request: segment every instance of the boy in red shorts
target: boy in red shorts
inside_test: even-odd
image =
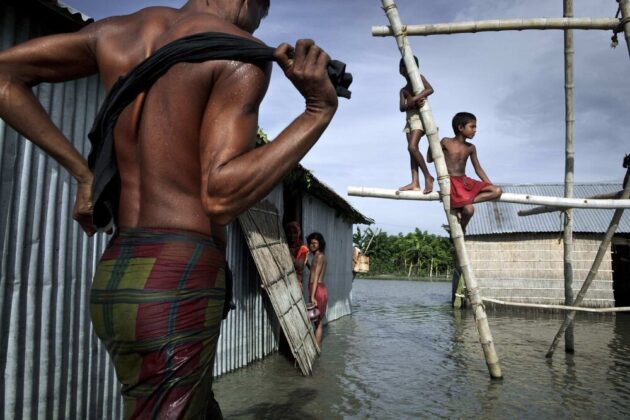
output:
[[[478,161],[475,145],[467,141],[476,135],[476,118],[473,114],[466,112],[460,112],[453,117],[452,126],[455,134],[455,138],[444,138],[440,141],[445,158],[447,169],[450,176],[451,189],[450,194],[451,208],[457,210],[457,215],[464,233],[467,225],[474,213],[473,203],[495,200],[501,196],[502,192],[501,188],[492,184]],[[469,157],[475,170],[481,181],[470,178],[465,175],[466,164]],[[433,157],[430,148],[427,155],[428,162],[433,162]]]

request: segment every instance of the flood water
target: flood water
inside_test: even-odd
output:
[[[283,355],[274,354],[259,362],[217,379],[215,383],[216,396],[227,419],[356,419],[455,418],[474,417],[503,419],[524,418],[546,419],[601,418],[630,418],[630,318],[629,314],[608,315],[578,315],[575,330],[575,355],[566,355],[562,342],[550,363],[544,356],[562,321],[562,314],[512,312],[488,309],[488,317],[504,377],[502,381],[490,380],[471,311],[451,309],[449,283],[355,280],[353,291],[353,314],[331,323],[326,327],[322,355],[316,363],[313,377],[303,377]]]

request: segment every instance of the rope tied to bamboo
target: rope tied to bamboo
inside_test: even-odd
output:
[[[385,12],[386,14],[389,10],[396,9],[396,5],[397,4],[393,3],[392,4],[384,6],[382,8]]]
[[[626,16],[619,20],[621,21],[615,29],[613,29],[613,34],[611,38],[611,48],[616,48],[618,44],[618,33],[623,32],[626,24],[630,23],[630,16]],[[619,6],[615,17],[618,17],[621,11],[621,6]]]

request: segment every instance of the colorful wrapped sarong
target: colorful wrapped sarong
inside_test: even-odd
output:
[[[224,305],[226,268],[224,251],[212,238],[198,233],[179,230],[134,228],[120,230],[111,240],[97,267],[91,291],[91,315],[95,331],[104,344],[113,361],[118,378],[122,385],[125,419],[221,419],[221,413],[212,393],[212,371]]]
[[[450,176],[451,189],[450,190],[450,202],[451,208],[460,208],[468,204],[472,204],[475,198],[481,191],[485,187],[491,184],[473,179],[464,175],[462,176]]]

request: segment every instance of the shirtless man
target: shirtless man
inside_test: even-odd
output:
[[[455,134],[455,138],[445,138],[441,140],[441,146],[444,153],[447,169],[450,176],[451,186],[450,200],[451,208],[457,210],[457,214],[464,233],[468,223],[474,214],[474,208],[472,204],[497,199],[503,194],[501,188],[492,184],[479,162],[475,145],[467,141],[475,136],[477,127],[477,119],[472,113],[460,112],[455,115],[452,121],[452,126]],[[469,156],[475,171],[481,181],[475,180],[464,175]],[[427,156],[428,162],[434,162],[430,147]]]
[[[96,333],[103,340],[114,363],[123,390],[125,418],[220,418],[220,411],[211,396],[212,370],[225,294],[225,225],[266,195],[293,168],[321,136],[337,109],[337,96],[326,71],[329,56],[310,40],[299,40],[294,48],[282,43],[273,54],[288,79],[305,98],[305,110],[270,144],[254,149],[259,107],[269,85],[271,65],[222,60],[176,64],[122,112],[115,128],[115,148],[121,188],[116,233],[97,267],[91,294],[91,313]],[[93,176],[84,158],[53,123],[30,89],[41,82],[61,82],[99,73],[108,92],[117,80],[163,45],[186,36],[204,32],[221,32],[249,39],[267,13],[270,0],[190,0],[181,8],[151,7],[126,16],[113,17],[91,24],[78,32],[35,39],[0,53],[0,117],[64,166],[79,183],[73,215],[88,235],[93,235],[91,188]]]

